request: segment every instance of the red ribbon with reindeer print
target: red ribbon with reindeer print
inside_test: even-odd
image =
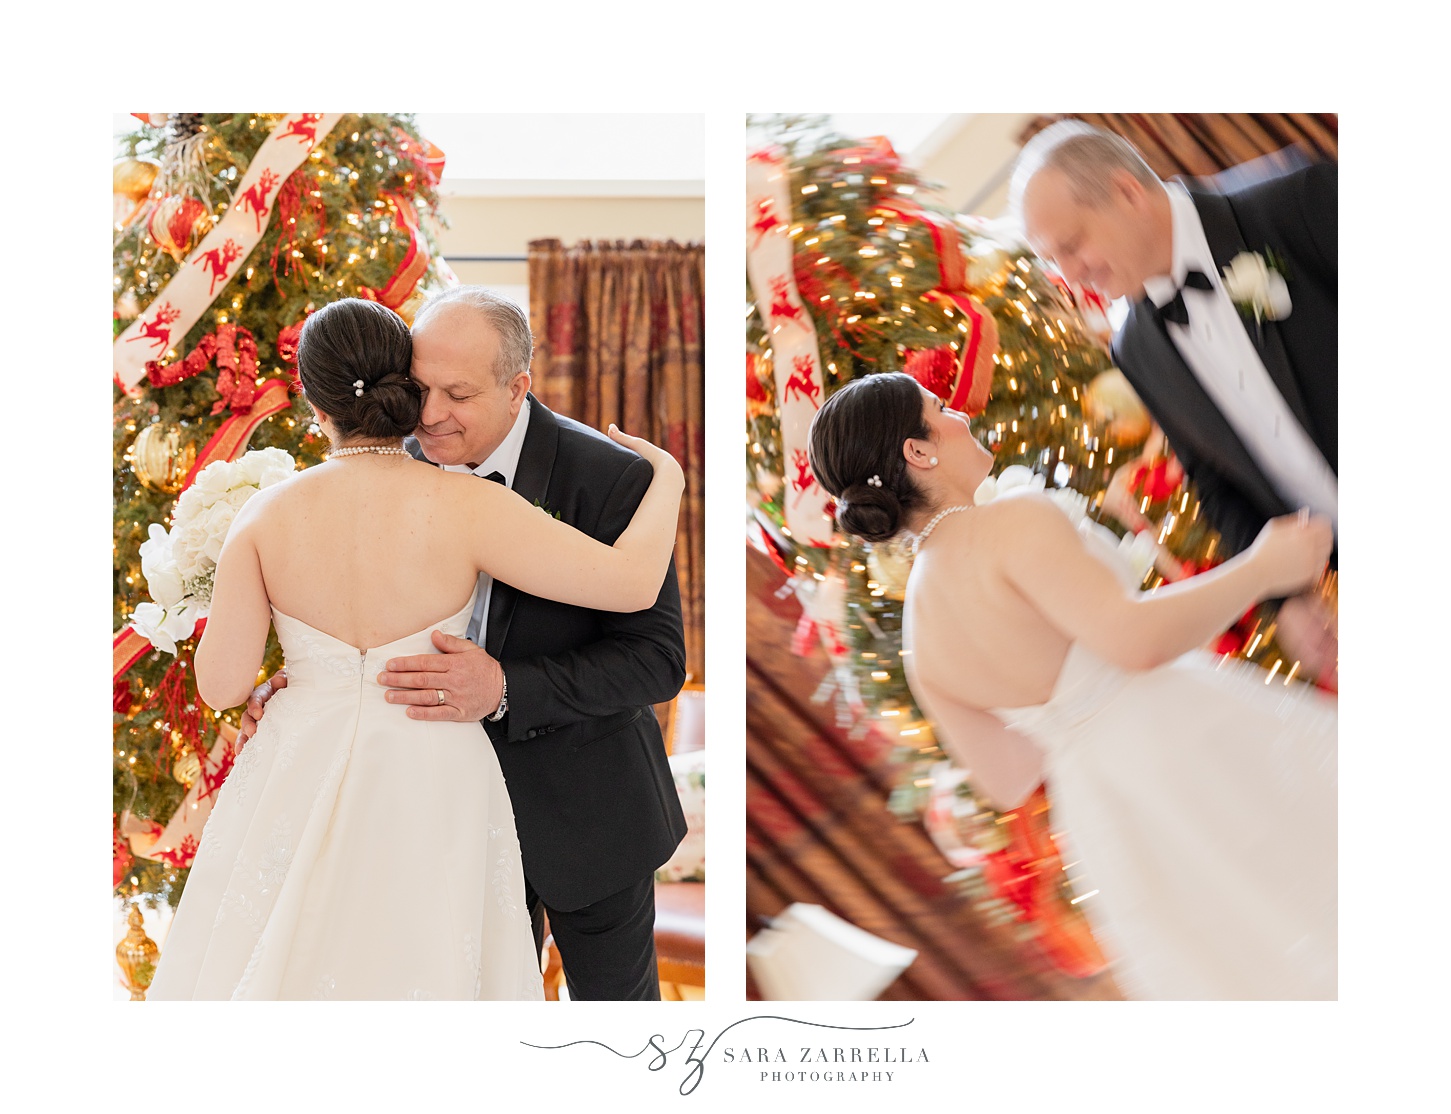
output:
[[[192,328],[231,281],[261,239],[276,206],[274,202],[281,184],[303,163],[319,141],[343,118],[341,113],[296,113],[283,116],[253,157],[225,213],[136,320],[113,342],[113,372],[123,390],[132,391],[147,372],[147,365],[165,357]]]

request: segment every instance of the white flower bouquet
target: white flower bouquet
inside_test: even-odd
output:
[[[258,491],[288,478],[297,469],[294,457],[279,448],[249,451],[236,461],[216,461],[204,468],[176,501],[170,533],[153,522],[139,553],[152,602],[139,604],[130,618],[131,625],[158,649],[175,655],[178,641],[188,638],[209,609],[216,563],[227,534],[239,508]]]

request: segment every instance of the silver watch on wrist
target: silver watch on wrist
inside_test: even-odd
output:
[[[502,689],[500,702],[496,711],[490,715],[486,717],[487,721],[494,722],[501,720],[508,710],[507,677],[501,665],[501,677]]]

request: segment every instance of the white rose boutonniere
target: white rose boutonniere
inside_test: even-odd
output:
[[[206,466],[174,505],[172,530],[168,533],[158,524],[152,524],[140,552],[143,574],[153,601],[138,605],[130,619],[131,625],[159,649],[176,654],[177,643],[191,636],[197,621],[206,616],[210,605],[216,561],[238,509],[257,492],[292,475],[297,462],[282,449],[271,448],[249,452],[234,462],[218,461]]]
[[[1266,320],[1281,320],[1289,316],[1292,306],[1283,266],[1272,252],[1267,257],[1257,253],[1241,252],[1222,271],[1224,287],[1231,300],[1240,312],[1254,317],[1257,323]]]

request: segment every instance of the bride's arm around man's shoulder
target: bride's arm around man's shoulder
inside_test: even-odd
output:
[[[683,470],[671,454],[643,439],[632,437],[610,426],[610,437],[643,457],[653,468],[652,480],[626,529],[612,545],[606,545],[545,513],[502,485],[467,482],[451,485],[451,495],[468,506],[459,519],[469,530],[468,542],[480,570],[529,594],[598,610],[632,613],[654,605],[671,560],[684,478]]]

